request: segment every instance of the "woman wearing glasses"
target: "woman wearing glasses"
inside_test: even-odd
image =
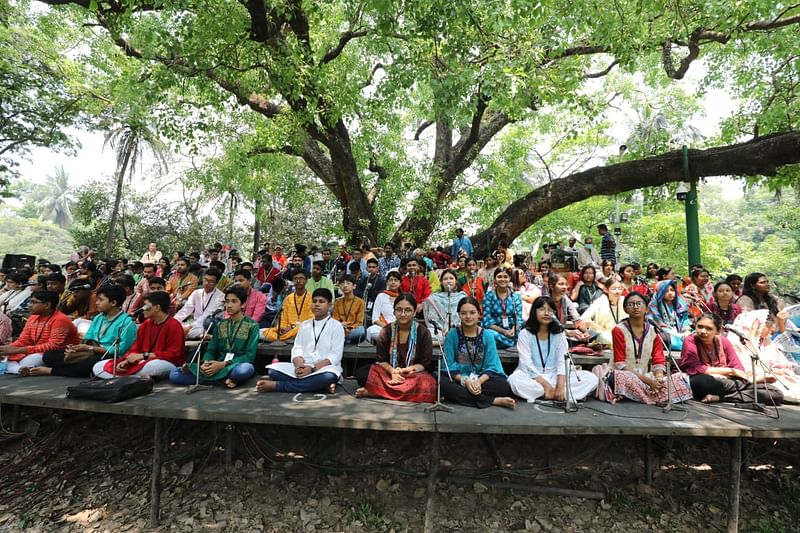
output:
[[[414,319],[417,303],[411,294],[402,294],[395,299],[393,306],[394,321],[381,329],[376,341],[376,363],[360,367],[354,372],[360,387],[356,390],[355,397],[374,397],[421,403],[432,403],[436,401],[436,382],[432,374],[436,364],[432,352],[432,338],[428,328],[421,325]]]
[[[625,299],[622,305],[629,316],[612,330],[614,361],[613,369],[602,378],[605,385],[605,393],[601,399],[613,403],[624,398],[646,404],[654,404],[666,401],[668,396],[665,368],[665,355],[662,343],[655,328],[645,321],[646,303],[645,297],[636,292],[632,292]],[[691,392],[679,373],[670,377],[670,399],[673,403],[691,398]]]

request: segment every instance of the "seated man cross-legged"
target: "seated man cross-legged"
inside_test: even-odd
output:
[[[184,363],[185,357],[184,334],[180,323],[168,314],[170,306],[170,297],[165,291],[150,292],[145,298],[143,306],[145,321],[139,328],[135,342],[125,354],[117,360],[116,375],[135,375],[154,378],[166,378],[174,368]],[[115,372],[113,358],[96,363],[92,371],[97,378],[108,379],[113,377]]]
[[[41,366],[43,362],[43,354],[52,350],[64,349],[69,345],[78,344],[80,340],[75,326],[70,318],[56,309],[59,298],[58,294],[50,291],[34,291],[31,296],[30,303],[31,316],[27,321],[18,339],[10,344],[0,346],[0,354],[6,354],[9,360],[6,372],[12,374],[28,375],[30,368]]]
[[[216,313],[222,310],[224,303],[224,293],[216,288],[222,274],[218,269],[208,268],[202,277],[202,287],[195,290],[185,304],[175,315],[175,319],[181,322],[187,339],[200,339],[208,325],[207,320],[211,320]]]
[[[345,338],[344,329],[342,324],[328,315],[333,297],[331,291],[325,288],[318,288],[312,295],[313,318],[302,323],[291,352],[292,363],[274,363],[268,366],[268,379],[260,380],[255,388],[260,392],[312,392],[325,391],[333,394],[342,373],[341,363]]]
[[[96,305],[99,312],[93,319],[81,344],[72,344],[63,349],[46,351],[43,355],[43,366],[31,368],[30,375],[52,375],[72,377],[90,377],[93,366],[105,356],[112,359],[115,349],[119,355],[125,354],[135,341],[137,329],[132,317],[120,308],[125,299],[125,292],[123,288],[115,285],[106,285],[97,289]]]
[[[232,388],[252,377],[255,372],[253,364],[256,355],[259,332],[258,323],[243,314],[248,295],[245,287],[235,286],[225,290],[225,307],[228,317],[218,324],[206,351],[202,357],[202,363],[195,362],[173,370],[170,375],[170,382],[180,385],[195,385],[199,372],[199,384],[225,384],[228,388]]]

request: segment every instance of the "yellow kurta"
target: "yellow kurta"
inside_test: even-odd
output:
[[[306,290],[303,295],[298,297],[296,294],[290,294],[284,301],[281,308],[279,327],[266,328],[261,330],[261,337],[267,341],[273,341],[278,340],[285,341],[294,338],[299,330],[299,325],[304,321],[313,318],[313,313],[311,304],[312,300],[311,294]],[[284,330],[283,334],[279,335],[279,330]]]
[[[335,300],[332,314],[333,318],[341,323],[345,330],[346,334],[358,327],[364,325],[364,318],[365,306],[364,301],[360,298],[354,297],[352,301],[346,301],[343,297]]]

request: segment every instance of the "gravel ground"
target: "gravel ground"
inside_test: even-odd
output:
[[[156,531],[185,532],[207,531],[318,532],[421,532],[425,522],[427,472],[431,435],[275,427],[238,426],[233,429],[234,453],[226,453],[226,425],[178,422],[169,425],[163,472],[162,521]],[[434,532],[557,531],[561,532],[652,531],[724,531],[726,521],[728,450],[726,442],[716,439],[653,439],[657,459],[652,486],[642,484],[644,439],[609,437],[484,437],[473,435],[441,435],[440,474],[431,517]],[[37,435],[20,437],[0,432],[0,531],[83,532],[121,532],[147,530],[153,425],[151,420],[26,409],[23,424],[31,430],[39,424]],[[747,467],[742,479],[741,530],[763,532],[800,531],[800,484],[796,465],[800,444],[793,441],[757,441],[745,445]],[[601,494],[602,499],[541,495],[524,488],[553,487]]]

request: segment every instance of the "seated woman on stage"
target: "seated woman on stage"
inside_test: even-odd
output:
[[[485,295],[485,283],[478,270],[478,266],[477,261],[473,258],[467,258],[466,262],[467,272],[467,277],[461,288],[464,293],[478,300],[478,302],[482,305]]]
[[[691,333],[691,328],[689,307],[679,293],[676,280],[665,280],[656,284],[656,290],[649,303],[646,318],[654,321],[664,333],[669,335],[671,350],[681,350],[683,343],[683,339]]]
[[[644,285],[640,285],[636,283],[634,266],[631,264],[626,264],[619,268],[618,273],[621,282],[624,288],[622,296],[624,297],[633,292],[638,292],[643,295],[647,295],[648,291],[647,287]]]
[[[520,297],[523,310],[522,315],[523,321],[527,320],[532,305],[535,300],[542,295],[542,291],[533,283],[528,281],[527,272],[522,268],[515,268],[512,272],[512,276],[513,288]]]
[[[432,293],[423,305],[423,312],[426,326],[433,331],[441,332],[443,338],[452,327],[458,327],[460,321],[457,310],[458,302],[466,295],[458,289],[458,285],[456,273],[452,270],[446,270],[441,273],[440,280],[442,291]],[[396,299],[395,301],[395,312],[396,310]]]
[[[705,308],[713,301],[713,295],[714,291],[713,286],[710,281],[710,275],[709,271],[703,268],[696,268],[691,273],[691,283],[685,287],[684,291],[697,296],[697,297],[702,299],[702,303]]]
[[[258,381],[255,389],[259,392],[326,392],[333,394],[342,373],[341,364],[345,339],[344,329],[340,323],[329,316],[329,312],[333,298],[332,292],[325,288],[317,288],[312,295],[313,318],[302,323],[291,351],[291,362],[285,363],[280,362],[267,365],[268,377]]]
[[[394,301],[400,293],[401,275],[398,271],[389,271],[386,277],[386,289],[376,297],[372,310],[372,324],[367,330],[367,340],[374,344],[382,328],[395,320],[393,307]]]
[[[570,322],[574,325],[574,329],[564,330],[568,339],[575,342],[585,342],[590,340],[591,336],[588,330],[588,326],[582,321],[578,313],[576,304],[570,300],[567,295],[568,287],[568,281],[565,273],[551,273],[549,278],[551,289],[551,298],[555,304],[554,311],[555,317],[562,326]]]
[[[594,266],[590,265],[586,265],[581,269],[579,280],[573,289],[571,296],[571,300],[577,304],[578,313],[583,313],[593,303],[605,293],[595,279],[596,273]]]
[[[612,334],[613,340],[614,368],[605,378],[606,392],[605,400],[613,403],[624,398],[650,405],[666,401],[668,397],[665,378],[665,356],[662,342],[655,328],[645,321],[646,307],[646,298],[637,292],[632,292],[625,299],[623,305],[628,317],[613,329]],[[691,398],[691,392],[679,373],[671,376],[670,400],[674,403]]]
[[[729,282],[725,281],[720,281],[714,287],[714,296],[709,305],[710,311],[722,318],[724,324],[733,324],[736,318],[741,312],[741,307],[735,302],[735,297],[733,289]]]
[[[145,320],[137,332],[136,340],[127,352],[123,352],[117,361],[116,375],[136,375],[154,378],[167,378],[172,370],[184,363],[185,359],[184,333],[181,324],[167,313],[171,305],[169,293],[157,291],[145,295],[143,308]],[[96,363],[92,369],[94,376],[105,379],[114,377],[114,359],[106,359]]]
[[[197,361],[172,370],[169,375],[171,383],[182,385],[192,385],[198,382],[197,377],[199,372],[199,384],[222,384],[231,389],[253,376],[255,369],[253,363],[255,359],[259,334],[259,324],[244,314],[244,308],[247,297],[247,291],[244,287],[235,286],[226,290],[224,304],[228,317],[219,323],[198,367]]]
[[[612,345],[613,340],[611,334],[613,328],[627,316],[623,306],[622,293],[624,289],[623,285],[614,278],[609,278],[603,284],[607,293],[594,301],[580,317],[581,321],[593,332],[597,334],[597,343],[604,345]]]
[[[440,377],[441,394],[446,400],[462,405],[480,408],[487,408],[492,405],[514,409],[515,401],[511,396],[511,391],[501,364],[493,336],[489,330],[479,327],[480,315],[479,303],[473,297],[466,297],[459,302],[458,310],[462,326],[450,330],[446,338],[444,349],[445,364]]]
[[[136,339],[137,328],[131,316],[120,308],[126,297],[124,289],[116,285],[106,285],[97,289],[97,308],[99,312],[93,319],[81,343],[69,345],[64,349],[52,350],[43,353],[43,366],[30,368],[30,375],[52,375],[72,377],[90,377],[93,367],[105,355],[113,357],[115,349],[120,356],[126,353]]]
[[[432,337],[427,328],[420,326],[414,318],[417,301],[409,294],[402,294],[395,299],[394,306],[395,321],[382,329],[376,343],[376,363],[359,367],[355,373],[359,386],[355,393],[357,397],[375,397],[421,403],[434,403],[436,399],[436,382],[431,372],[435,371],[435,360],[432,353]]]
[[[768,278],[763,273],[755,272],[747,275],[744,280],[742,289],[743,293],[741,297],[736,301],[743,312],[759,309],[767,309],[769,312],[769,317],[772,321],[776,321],[777,316],[784,306],[782,301],[777,297],[770,294],[770,287]]]
[[[557,324],[553,319],[555,311],[555,303],[550,297],[540,297],[533,305],[530,317],[520,335],[518,344],[519,358],[518,368],[509,377],[508,382],[514,394],[531,402],[539,398],[562,401],[567,399],[568,393],[571,401],[582,400],[596,388],[598,380],[591,372],[580,370],[570,370],[569,387],[566,378],[566,356],[568,349],[568,344],[561,325]]]
[[[499,267],[494,271],[494,290],[487,293],[483,303],[483,326],[493,339],[498,349],[508,348],[516,344],[519,331],[524,325],[522,317],[522,301],[519,295],[512,290],[510,285],[511,279],[510,270]]]
[[[690,376],[690,384],[694,397],[705,403],[724,401],[740,403],[754,402],[751,377],[745,370],[734,348],[729,340],[720,334],[723,324],[719,316],[704,312],[698,319],[696,325],[696,334],[685,337],[679,367]],[[784,395],[777,389],[765,384],[758,384],[756,390],[758,402],[770,405],[781,405]]]
[[[614,271],[614,264],[612,260],[607,259],[602,261],[601,268],[601,273],[597,275],[597,281],[601,284],[601,288],[603,287],[607,288],[606,282],[611,279],[616,280],[620,279]]]

